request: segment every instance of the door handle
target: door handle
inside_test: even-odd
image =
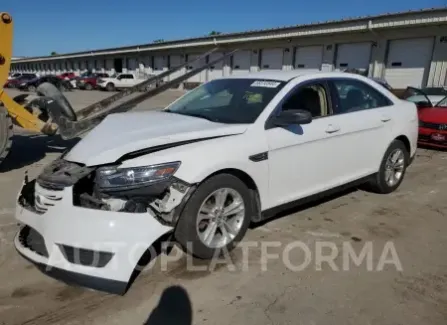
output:
[[[381,121],[383,122],[387,122],[391,120],[391,117],[387,115],[382,115],[381,117]]]
[[[338,132],[340,129],[340,127],[330,124],[327,128],[325,132],[330,134],[333,133]]]

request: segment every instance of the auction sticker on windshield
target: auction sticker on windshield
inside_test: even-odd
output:
[[[251,87],[259,87],[270,88],[274,88],[278,87],[281,83],[280,82],[268,81],[256,81],[251,84]]]

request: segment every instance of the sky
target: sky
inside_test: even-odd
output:
[[[447,0],[321,0],[225,0],[221,1],[199,0],[186,1],[182,0],[157,1],[151,0],[130,0],[126,1],[114,0],[0,0],[0,11],[10,12],[14,20],[14,56],[38,56],[49,55],[53,51],[60,54],[72,52],[130,45],[146,44],[158,39],[173,40],[208,35],[211,31],[226,32],[233,32],[293,25],[360,16],[404,11],[418,9],[447,6]]]

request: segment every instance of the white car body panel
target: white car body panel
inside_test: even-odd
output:
[[[268,71],[254,74],[232,76],[227,78],[244,78],[282,80],[288,82],[267,105],[253,124],[228,124],[216,123],[200,118],[171,113],[152,111],[115,114],[109,116],[76,145],[63,159],[90,166],[114,163],[126,154],[156,146],[191,140],[199,140],[137,156],[120,162],[119,168],[139,167],[178,161],[182,162],[173,176],[193,187],[215,173],[224,170],[235,170],[249,176],[255,184],[258,192],[262,211],[342,185],[377,172],[386,149],[395,138],[404,136],[409,140],[411,157],[415,156],[418,131],[418,121],[416,105],[408,101],[402,101],[374,81],[358,75],[342,73],[313,73],[305,74],[295,71]],[[127,213],[76,207],[72,201],[73,187],[66,187],[62,192],[46,191],[36,185],[34,190],[45,197],[60,195],[62,199],[40,215],[17,204],[16,219],[34,228],[43,236],[50,255],[48,260],[24,247],[17,238],[15,244],[20,253],[35,262],[86,275],[123,282],[127,282],[135,265],[128,262],[129,254],[137,258],[161,236],[172,231],[173,227],[165,226],[151,213]],[[303,82],[320,78],[337,78],[341,77],[361,80],[389,98],[393,105],[385,107],[317,118],[310,123],[287,130],[283,128],[265,128],[266,122],[282,99],[294,88]],[[87,249],[112,251],[116,258],[112,264],[101,269],[64,263],[56,244],[64,244]],[[268,158],[255,162],[248,158],[267,152]],[[123,244],[119,246],[110,246],[110,242]]]
[[[73,206],[72,199],[72,188],[68,187],[60,194],[61,200],[57,204],[42,215],[34,213],[22,207],[18,207],[16,214],[18,220],[22,223],[32,227],[44,236],[49,258],[44,257],[23,246],[16,237],[15,241],[16,247],[22,255],[41,264],[89,276],[102,277],[106,274],[108,279],[118,281],[127,282],[142,254],[159,238],[173,229],[162,225],[147,214],[136,214],[88,209]],[[65,260],[57,244],[62,244],[74,247],[114,253],[113,263],[109,263],[106,267],[102,268],[72,264]],[[46,191],[36,185],[36,192],[43,196]]]
[[[125,154],[138,150],[148,148],[154,146],[188,140],[242,133],[246,130],[247,125],[230,125],[215,123],[202,119],[176,114],[153,111],[151,112],[139,112],[121,113],[109,115],[106,119],[95,128],[67,154],[66,159],[70,161],[82,163],[88,166],[91,166],[113,162]]]

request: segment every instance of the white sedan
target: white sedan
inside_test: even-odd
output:
[[[361,184],[378,193],[390,193],[398,188],[415,153],[418,133],[417,110],[415,104],[399,99],[379,84],[365,77],[340,72],[303,74],[298,71],[279,71],[234,76],[211,81],[189,92],[161,111],[131,112],[110,115],[72,149],[51,164],[34,180],[26,180],[19,194],[16,217],[23,225],[15,238],[15,245],[19,253],[57,278],[101,290],[123,293],[139,258],[160,238],[167,234],[184,249],[198,258],[208,259],[225,250],[230,250],[242,240],[250,223],[261,221],[274,215],[280,209],[344,187]]]

